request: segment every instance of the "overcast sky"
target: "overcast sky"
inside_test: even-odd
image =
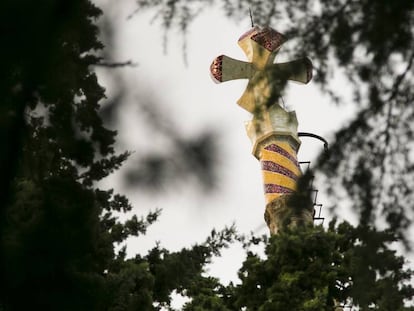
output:
[[[139,114],[140,95],[152,96],[167,117],[173,121],[183,135],[191,137],[207,128],[214,128],[218,134],[218,141],[220,148],[220,171],[217,190],[207,195],[191,184],[157,193],[150,193],[140,189],[125,189],[119,173],[104,181],[103,186],[113,188],[129,197],[138,215],[145,215],[150,209],[163,208],[162,215],[157,223],[150,227],[147,235],[128,241],[128,252],[131,256],[137,252],[143,254],[155,245],[155,241],[160,241],[162,246],[174,251],[204,240],[213,227],[219,229],[234,223],[241,232],[255,231],[260,234],[267,232],[263,217],[265,206],[259,162],[251,154],[252,147],[244,129],[244,123],[252,117],[235,103],[243,92],[247,82],[242,80],[216,84],[210,79],[209,66],[215,57],[222,54],[241,60],[246,60],[242,50],[237,45],[238,37],[250,28],[250,19],[246,13],[246,19],[237,24],[228,20],[218,9],[212,9],[201,15],[190,28],[187,40],[187,66],[183,60],[182,37],[175,29],[168,34],[167,52],[163,52],[163,34],[157,23],[150,24],[153,12],[140,13],[131,19],[126,19],[135,9],[133,0],[109,5],[107,0],[95,0],[102,6],[105,13],[116,22],[115,42],[116,60],[133,60],[139,63],[137,67],[122,69],[123,82],[129,87],[128,105],[122,105],[121,122],[117,125],[121,147],[136,151],[136,155],[149,148],[159,148],[164,143],[155,129],[148,126]],[[329,140],[333,134],[353,113],[351,104],[335,108],[311,81],[308,85],[289,84],[285,100],[286,105],[297,113],[300,131],[311,132],[322,136]],[[210,273],[225,282],[236,281],[236,272],[244,258],[239,246],[227,250],[210,268]],[[317,141],[304,138],[299,154],[299,161],[313,160],[323,146]],[[104,70],[99,70],[100,81],[107,89],[107,96],[111,96],[111,80],[104,74]],[[340,73],[336,73],[334,81],[347,97]],[[322,194],[318,202],[329,206],[329,200]],[[281,55],[275,62],[288,60]],[[323,183],[316,186],[323,192]],[[277,30],[279,25],[270,25]]]

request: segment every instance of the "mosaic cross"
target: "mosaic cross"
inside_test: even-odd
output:
[[[285,63],[273,63],[276,56],[280,48],[287,39],[282,34],[268,27],[262,29],[258,27],[254,27],[239,38],[238,43],[247,56],[249,62],[240,61],[224,55],[218,56],[211,65],[211,73],[215,82],[219,83],[237,79],[249,79],[247,87],[241,98],[238,100],[238,104],[249,112],[253,113],[265,105],[270,106],[266,101],[273,95],[280,95],[286,81],[290,80],[308,84],[312,77],[312,64],[308,58],[299,59]]]
[[[248,84],[243,94],[237,103],[243,108],[253,114],[253,119],[246,123],[246,128],[253,145],[253,154],[260,160],[262,169],[266,206],[265,218],[272,234],[277,233],[283,221],[283,215],[289,214],[288,196],[296,190],[296,183],[301,174],[300,168],[297,160],[297,154],[300,144],[297,132],[297,119],[294,111],[287,111],[280,106],[278,102],[286,82],[290,80],[308,84],[312,77],[312,64],[308,57],[284,63],[274,63],[275,58],[281,46],[286,40],[285,36],[269,27],[262,28],[254,27],[239,38],[238,43],[248,58],[248,62],[237,60],[224,55],[218,56],[211,65],[210,70],[214,81],[218,83],[238,79],[248,79]],[[312,221],[312,210],[305,209],[301,218],[292,221]]]

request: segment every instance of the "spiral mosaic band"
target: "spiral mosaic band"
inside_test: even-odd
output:
[[[300,168],[297,159],[296,152],[285,142],[274,142],[264,147],[260,154],[260,159],[264,184],[264,190],[267,204],[281,196],[284,195],[290,194],[296,190],[296,184],[297,180],[301,174]]]
[[[290,170],[289,169],[278,164],[274,162],[270,161],[262,161],[261,163],[263,172],[264,171],[268,171],[269,172],[281,174],[290,178],[296,181],[298,178],[298,176]]]
[[[290,152],[284,149],[280,146],[276,144],[270,144],[263,149],[280,154],[287,158],[291,161],[297,166],[298,164],[295,153],[292,154],[292,151]]]

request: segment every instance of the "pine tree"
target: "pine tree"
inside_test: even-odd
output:
[[[89,69],[100,60],[92,53],[102,47],[96,38],[98,30],[93,23],[101,11],[88,1],[74,1],[67,3],[56,1],[46,1],[39,3],[6,1],[1,4],[3,37],[6,43],[1,53],[2,83],[2,136],[6,142],[1,163],[7,173],[2,183],[7,190],[2,198],[1,223],[1,299],[6,310],[34,309],[75,310],[98,309],[105,292],[103,271],[114,255],[112,243],[117,239],[109,224],[116,221],[110,214],[113,209],[131,209],[125,198],[92,188],[93,183],[104,177],[122,164],[128,153],[114,155],[113,145],[115,132],[105,129],[98,115],[99,102],[104,96],[104,90],[98,85],[96,75]],[[99,219],[102,214],[106,222]]]
[[[1,177],[0,242],[0,310],[157,310],[170,303],[171,291],[193,286],[191,280],[200,278],[204,264],[234,237],[234,228],[229,228],[208,238],[205,243],[174,253],[156,247],[146,256],[126,259],[125,247],[118,252],[114,250],[115,245],[121,245],[129,237],[145,233],[147,226],[157,219],[159,210],[140,218],[134,215],[121,223],[115,214],[130,212],[132,208],[126,197],[109,190],[96,189],[96,182],[118,169],[128,157],[128,152],[117,154],[113,148],[116,132],[105,128],[99,114],[100,103],[105,97],[104,90],[98,83],[94,68],[104,62],[98,55],[103,46],[98,39],[98,29],[95,23],[102,11],[88,0],[65,2],[51,0],[38,3],[27,1],[4,1],[0,4],[2,37],[6,43],[0,53],[1,83],[1,136],[3,143],[0,162],[3,173]]]

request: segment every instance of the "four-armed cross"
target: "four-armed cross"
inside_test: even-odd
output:
[[[224,55],[218,56],[211,65],[211,72],[214,79],[217,83],[238,79],[249,79],[248,85],[242,97],[238,100],[238,104],[249,112],[254,113],[263,106],[269,106],[274,103],[266,102],[273,97],[277,100],[280,95],[286,81],[290,80],[308,84],[312,77],[312,64],[308,58],[301,59],[285,63],[273,63],[279,49],[286,39],[282,34],[270,28],[264,28],[254,27],[249,31],[242,35],[238,41],[239,46],[244,50],[249,62],[245,62],[233,59]]]
[[[266,200],[266,207],[265,218],[270,230],[275,235],[288,216],[291,223],[312,221],[312,210],[308,207],[304,208],[302,214],[290,217],[287,197],[296,189],[296,182],[301,174],[297,159],[297,153],[300,143],[297,132],[297,121],[295,111],[289,112],[285,110],[278,104],[283,88],[288,80],[307,83],[312,79],[312,62],[307,58],[300,59],[285,63],[273,63],[279,49],[286,39],[282,34],[268,27],[264,28],[255,27],[240,37],[238,43],[245,53],[249,62],[239,61],[223,55],[217,57],[211,65],[210,69],[214,80],[218,83],[238,79],[249,79],[247,87],[237,104],[253,114],[253,119],[246,124],[247,132],[253,144],[253,153],[261,162]]]

